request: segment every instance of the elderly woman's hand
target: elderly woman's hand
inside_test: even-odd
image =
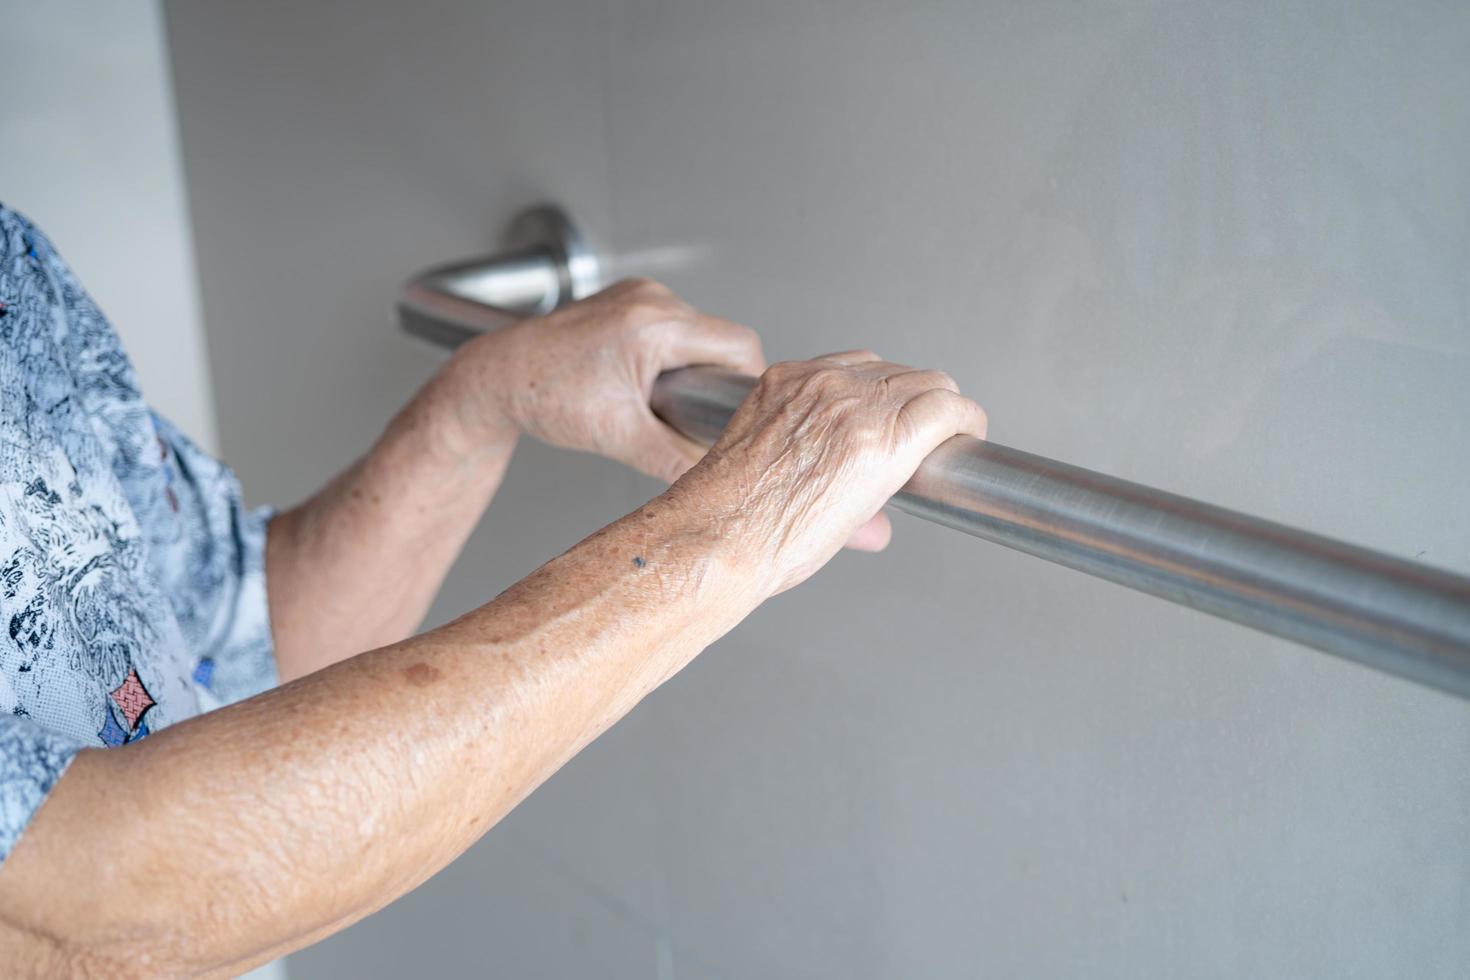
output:
[[[885,362],[866,350],[773,365],[743,403],[711,452],[664,495],[676,506],[693,510],[739,545],[747,566],[759,570],[762,594],[773,595],[797,585],[821,567],[845,544],[863,550],[880,550],[892,531],[880,507],[905,484],[928,454],[957,433],[984,438],[988,419],[978,404],[960,395],[949,375]]]
[[[446,369],[455,377],[461,427],[471,445],[475,434],[507,420],[515,427],[555,446],[600,454],[672,483],[705,453],[704,448],[678,434],[654,416],[648,406],[653,383],[661,371],[690,364],[716,365],[757,375],[764,369],[759,337],[751,329],[695,310],[662,285],[647,279],[630,279],[616,283],[593,296],[542,317],[531,318],[463,345]]]

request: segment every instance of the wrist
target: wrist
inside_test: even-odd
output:
[[[505,405],[503,385],[496,379],[505,372],[495,370],[499,359],[488,355],[494,335],[486,335],[463,344],[405,408],[401,418],[419,435],[428,434],[433,449],[449,459],[465,465],[510,453],[518,437],[520,430]]]
[[[655,575],[661,591],[679,593],[695,600],[708,624],[717,627],[711,641],[760,605],[771,593],[761,574],[759,559],[732,530],[725,513],[670,489],[622,519],[633,554],[626,558],[639,573]]]
[[[723,471],[719,460],[707,459],[682,477],[642,509],[658,508],[690,541],[696,541],[708,556],[711,573],[752,609],[779,591],[775,584],[773,544],[768,537],[753,532],[755,522],[751,520],[752,502],[736,490],[751,485],[751,481],[739,479]]]

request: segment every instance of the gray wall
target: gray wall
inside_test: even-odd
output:
[[[47,233],[108,315],[123,340],[152,404],[210,449],[217,443],[176,125],[160,4],[155,0],[0,0],[0,63],[5,69],[0,105],[0,201],[26,214]]]
[[[948,369],[990,408],[995,439],[1429,562],[1470,572],[1470,316],[1470,15],[1462,4],[977,3],[694,2],[170,3],[166,5],[224,447],[257,497],[289,503],[358,454],[438,358],[394,330],[395,284],[418,267],[483,249],[517,207],[550,196],[569,205],[625,270],[656,272],[701,306],[758,326],[778,359],[856,346]],[[1470,950],[1470,705],[924,524],[902,519],[889,555],[840,558],[812,583],[769,604],[567,767],[461,861],[387,912],[292,959],[293,975],[571,977],[1212,976],[1463,977]],[[658,488],[609,464],[528,446],[437,605],[436,620],[478,603]]]

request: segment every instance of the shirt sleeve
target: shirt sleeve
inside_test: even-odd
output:
[[[0,863],[6,859],[33,816],[83,744],[44,728],[27,717],[0,713]]]
[[[132,367],[112,326],[44,235],[26,221],[25,238],[51,285],[59,324],[54,341],[71,375],[72,389],[147,542],[148,562],[159,589],[169,600],[193,661],[192,676],[206,707],[215,707],[259,693],[277,683],[265,584],[264,551],[270,509],[246,509],[235,474],[146,405]]]
[[[215,707],[256,694],[277,684],[265,583],[264,548],[271,509],[246,509],[235,474],[148,406],[139,389],[136,375],[114,330],[74,274],[42,234],[27,225],[31,240],[53,284],[66,324],[60,340],[79,401],[87,410],[94,435],[109,453],[112,470],[148,543],[148,560],[160,589],[168,598],[194,663],[191,674],[206,707]]]
[[[246,508],[237,478],[228,467],[202,450],[164,418],[154,415],[154,421],[164,459],[167,505],[172,511],[173,540],[162,549],[167,592],[187,642],[199,657],[193,679],[219,704],[226,704],[261,692],[278,684],[265,577],[265,546],[271,508]]]

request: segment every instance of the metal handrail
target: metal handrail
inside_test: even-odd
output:
[[[892,503],[903,511],[1048,560],[1470,699],[1470,578],[1380,553],[987,441],[956,436],[930,455]],[[504,256],[453,267],[457,277],[434,270],[408,283],[400,303],[406,329],[447,346],[536,310],[553,308],[586,293],[595,281],[595,261],[588,252],[576,253],[587,276],[576,285],[557,267],[568,250],[554,241],[537,244],[543,269],[515,272],[514,283],[561,283],[558,289],[511,302],[510,277],[502,293],[484,285],[509,266]],[[693,367],[667,372],[657,379],[651,400],[654,411],[676,430],[707,445],[715,440],[757,379],[712,368]],[[470,269],[479,287],[472,297],[458,286]],[[509,257],[519,266],[528,261],[524,245]]]

